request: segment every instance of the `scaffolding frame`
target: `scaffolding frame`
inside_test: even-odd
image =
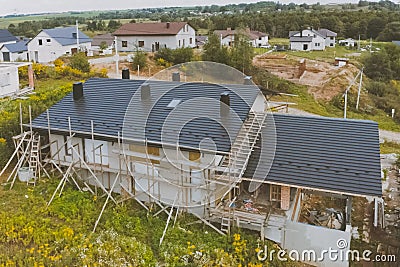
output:
[[[200,203],[204,205],[204,213],[213,201],[225,199],[228,195],[230,201],[237,194],[231,190],[235,190],[243,175],[249,158],[260,132],[266,116],[266,113],[261,117],[251,110],[249,116],[239,131],[238,136],[229,153],[217,153],[223,155],[218,165],[215,158],[202,173],[200,184],[195,185],[191,183],[192,170],[203,167],[200,163],[183,160],[180,154],[182,148],[177,142],[175,146],[176,152],[176,158],[174,163],[181,167],[174,185],[177,189],[176,197],[172,206],[161,201],[160,182],[165,181],[155,169],[159,169],[151,162],[155,158],[148,153],[149,141],[144,139],[145,152],[143,158],[146,169],[145,175],[135,170],[135,161],[123,151],[122,139],[119,131],[117,136],[118,146],[117,156],[118,164],[118,169],[106,168],[103,161],[104,157],[113,157],[108,154],[104,155],[102,144],[95,146],[95,140],[102,140],[102,138],[96,139],[93,119],[90,123],[91,150],[88,152],[88,148],[82,143],[73,144],[74,137],[82,133],[72,129],[71,117],[67,117],[68,121],[67,138],[60,144],[59,140],[52,140],[52,130],[49,110],[46,110],[48,143],[43,148],[50,147],[50,152],[38,161],[38,174],[43,173],[50,177],[45,167],[51,167],[52,171],[57,170],[61,176],[60,180],[47,205],[47,208],[57,196],[61,196],[67,181],[81,191],[83,186],[95,196],[99,187],[106,198],[93,229],[93,233],[100,222],[103,213],[110,199],[116,205],[132,198],[148,211],[152,211],[154,205],[159,208],[153,216],[157,216],[164,211],[169,217],[164,232],[166,232],[174,209],[176,210],[174,226],[177,219],[178,213],[190,207],[189,203],[192,199],[192,189],[194,188],[202,190]],[[18,157],[18,162],[15,166],[7,181],[12,180],[11,189],[16,179],[17,173],[21,166],[29,161],[30,148],[34,136],[40,136],[33,131],[31,109],[29,105],[29,125],[23,124],[22,107],[20,105],[20,122],[21,134],[14,137],[16,149],[0,175],[9,167],[14,157]],[[110,173],[115,174],[114,180],[108,191],[105,185],[104,179],[106,172],[110,180]],[[112,194],[118,183],[120,190],[120,199],[116,200]],[[198,216],[200,220],[222,234],[224,233],[212,225],[205,219]],[[149,207],[143,202],[143,198],[138,198],[143,194],[147,194]],[[70,152],[69,160],[66,155],[62,158],[63,148]],[[143,188],[140,182],[143,178],[147,180],[147,188]],[[92,153],[92,162],[88,162],[86,153]],[[228,162],[227,166],[221,167],[224,160]],[[82,170],[86,170],[86,177],[82,177]],[[157,158],[160,162],[168,159],[164,158]],[[25,125],[30,131],[23,131]],[[83,184],[81,187],[76,178]],[[90,187],[94,185],[94,191]],[[60,135],[57,131],[56,135]]]

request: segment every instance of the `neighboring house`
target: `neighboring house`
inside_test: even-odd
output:
[[[193,48],[196,46],[195,37],[195,29],[186,22],[163,22],[159,23],[128,23],[123,25],[112,34],[117,37],[117,45],[118,51],[127,52],[131,52],[137,49],[154,52],[162,48],[170,48],[172,49],[188,47]]]
[[[66,55],[70,55],[75,53],[79,51],[89,51],[91,47],[91,39],[79,30],[77,34],[76,27],[66,27],[62,28],[46,29],[43,30],[27,43],[29,56],[30,60],[40,63],[48,63],[53,61],[61,56]]]
[[[12,35],[8,30],[4,29],[0,29],[0,47],[5,44],[16,43],[18,40],[18,38]]]
[[[15,43],[4,44],[3,46],[0,46],[0,61],[10,62],[19,61],[29,61],[29,57],[28,53],[27,42],[30,40],[21,40]]]
[[[336,41],[337,33],[334,32],[330,30],[322,28],[316,31],[321,34],[325,39],[325,46],[328,47],[335,47]]]
[[[173,81],[114,79],[92,78],[83,83],[74,83],[73,92],[33,120],[31,127],[35,131],[49,137],[51,159],[43,159],[67,170],[73,169],[86,182],[135,199],[143,206],[153,203],[165,208],[178,206],[195,215],[208,224],[212,222],[221,223],[221,230],[228,231],[231,225],[260,231],[261,235],[278,243],[285,249],[314,249],[317,253],[328,247],[337,248],[337,239],[344,239],[350,248],[351,234],[351,205],[353,196],[380,198],[382,194],[378,124],[374,122],[318,117],[305,117],[265,113],[265,98],[255,86],[237,84],[233,85],[192,82],[179,82],[179,74],[173,73]],[[345,200],[345,218],[338,230],[299,222],[302,202],[307,194],[326,195]],[[185,111],[175,121],[173,113],[180,109]],[[203,140],[212,139],[214,145],[206,146]],[[349,266],[345,264],[333,263],[323,266]],[[225,130],[218,121],[227,122]],[[259,207],[256,212],[252,207]]]
[[[200,47],[204,46],[207,42],[208,40],[208,36],[202,35],[198,35],[195,37],[196,43],[196,47]]]
[[[33,72],[31,67],[31,63],[26,63],[6,62],[2,62],[0,65],[0,98],[10,96],[17,95],[23,92],[33,89],[34,85],[33,84]],[[22,67],[25,66],[29,66],[28,70],[29,84],[30,82],[29,88],[20,88],[18,68]]]
[[[247,28],[243,30],[233,30],[230,28],[225,29],[227,30],[215,30],[214,33],[215,34],[219,37],[220,37],[221,44],[225,46],[233,46],[234,42],[234,39],[236,34],[240,33],[246,36],[253,47],[258,47],[267,46],[269,45],[268,40],[268,34],[258,31],[253,31],[248,28]]]
[[[306,29],[301,31],[290,31],[289,33],[290,49],[293,50],[306,51],[321,50],[325,50],[326,47],[335,47],[335,41],[336,33],[326,29],[315,30],[313,29]]]
[[[98,53],[107,54],[111,54],[113,50],[114,46],[114,36],[110,33],[106,33],[108,34],[103,34],[94,36],[92,40],[92,43],[91,48],[94,52]],[[102,48],[103,46],[103,50]]]
[[[354,39],[350,38],[346,38],[348,39],[340,40],[338,41],[339,45],[349,47],[355,47],[357,42]]]

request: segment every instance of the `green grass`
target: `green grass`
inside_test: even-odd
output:
[[[389,154],[393,153],[398,154],[400,155],[400,145],[399,143],[391,142],[385,142],[380,144],[380,148],[381,154]]]
[[[294,84],[291,83],[290,92],[298,95],[298,97],[276,96],[270,99],[273,101],[293,102],[298,104],[292,107],[308,112],[319,115],[328,117],[332,117],[343,118],[343,109],[340,109],[328,102],[320,102],[315,100],[313,96],[308,93],[306,87]],[[396,123],[393,119],[384,112],[382,110],[376,109],[373,114],[361,113],[348,108],[347,117],[349,119],[355,119],[370,120],[374,121],[378,123],[380,129],[391,131],[400,132],[400,124]]]
[[[155,217],[153,216],[158,209],[148,212],[133,200],[127,201],[117,206],[110,201],[105,210],[95,232],[91,233],[105,199],[98,196],[94,196],[87,192],[81,192],[67,183],[60,198],[58,194],[47,208],[47,204],[59,182],[58,178],[41,178],[35,187],[29,187],[25,184],[17,181],[13,189],[9,191],[9,184],[3,184],[0,188],[0,202],[2,206],[0,210],[0,266],[30,266],[121,266],[124,259],[133,266],[186,266],[183,259],[187,257],[193,266],[200,266],[200,260],[194,258],[196,251],[201,252],[210,264],[209,266],[216,266],[218,262],[223,262],[230,266],[238,266],[247,262],[258,263],[255,250],[259,242],[257,233],[245,231],[235,232],[240,234],[239,240],[234,241],[232,236],[224,237],[203,224],[198,223],[187,225],[196,221],[195,217],[184,213],[179,215],[174,228],[172,219],[161,247],[159,242],[165,227],[167,216],[163,213]],[[301,266],[292,262],[279,264],[275,259],[272,266]],[[271,242],[267,241],[268,246],[274,246]],[[5,177],[1,177],[0,181],[4,182]]]
[[[323,51],[287,51],[287,54],[293,56],[300,57],[313,60],[318,60],[328,62],[334,62],[335,57],[346,57],[351,59],[354,64],[354,60],[356,60],[357,61],[359,57],[349,56],[349,54],[356,53],[359,51],[353,49],[349,49],[343,46],[337,46],[334,48],[327,48]],[[361,52],[364,53],[368,53],[366,52]]]
[[[258,48],[254,48],[255,55],[258,55],[263,54],[272,49],[270,48],[260,48],[256,47]]]
[[[287,38],[270,38],[269,41],[269,43],[271,46],[276,45],[287,45],[288,47],[289,43],[289,39]]]

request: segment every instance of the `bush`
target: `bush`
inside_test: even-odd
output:
[[[133,68],[136,69],[138,65],[139,66],[141,70],[142,69],[146,66],[147,62],[147,56],[144,52],[137,49],[134,56],[133,61]]]
[[[163,48],[158,51],[155,55],[155,60],[158,61],[161,59],[168,62],[173,63],[174,65],[183,63],[191,61],[193,58],[193,49],[189,48],[181,48],[175,49]]]
[[[79,70],[85,73],[89,73],[90,71],[90,64],[85,54],[81,52],[79,53],[77,53],[72,56],[71,55],[70,61],[68,65],[69,66],[74,69]]]

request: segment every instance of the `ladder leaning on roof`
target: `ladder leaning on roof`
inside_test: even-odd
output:
[[[36,134],[32,135],[31,150],[29,161],[29,169],[31,173],[31,176],[29,180],[28,178],[27,184],[30,185],[36,185],[36,181],[39,176],[40,178],[39,160],[40,162],[40,135]]]
[[[224,160],[221,166],[225,168],[225,172],[220,177],[228,175],[229,176],[230,186],[229,190],[226,191],[221,199],[225,197],[233,187],[234,188],[238,182],[239,183],[246,170],[249,159],[256,143],[260,136],[261,132],[263,126],[268,113],[264,112],[250,112],[248,118],[243,124],[234,143],[231,148],[229,155]]]

